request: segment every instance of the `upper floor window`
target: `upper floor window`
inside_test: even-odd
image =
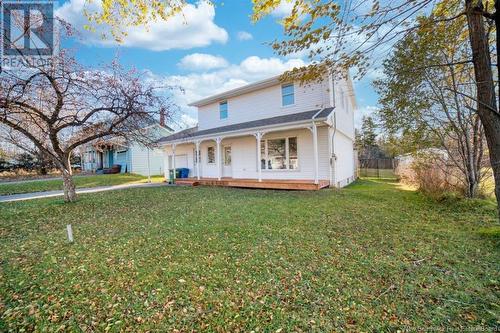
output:
[[[290,84],[288,84],[282,85],[281,89],[282,93],[282,106],[285,106],[292,105],[295,103],[294,98],[294,84],[292,83]]]
[[[223,101],[225,102],[220,102],[219,105],[220,119],[224,119],[228,118],[228,105],[227,101]]]

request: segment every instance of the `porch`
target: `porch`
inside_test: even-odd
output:
[[[164,147],[165,157],[165,179],[169,178],[168,170],[179,168],[189,169],[189,179],[179,179],[178,182],[190,185],[207,185],[258,188],[295,189],[315,190],[337,184],[334,177],[335,159],[333,152],[333,131],[327,118],[332,109],[322,109],[295,114],[201,130],[196,127],[188,129],[164,138],[158,142]]]
[[[265,189],[294,190],[304,190],[308,191],[319,190],[328,187],[330,183],[328,180],[321,180],[317,183],[313,180],[294,180],[272,179],[267,179],[259,181],[258,179],[245,179],[237,178],[223,177],[219,180],[218,178],[182,178],[176,179],[176,184],[192,186],[211,186],[234,187],[246,188]]]

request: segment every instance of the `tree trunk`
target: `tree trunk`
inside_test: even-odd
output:
[[[77,198],[75,189],[75,185],[72,176],[72,172],[70,160],[69,156],[65,158],[64,159],[64,167],[62,170],[63,185],[64,193],[64,198],[66,202],[74,202]]]
[[[500,114],[498,113],[493,75],[489,45],[485,28],[485,23],[482,15],[483,9],[482,1],[474,2],[471,0],[466,0],[466,11],[468,26],[470,43],[472,52],[477,92],[478,114],[483,125],[485,135],[489,150],[489,155],[495,181],[495,191],[497,202],[497,209],[500,219]]]
[[[468,176],[467,187],[468,187],[467,190],[468,192],[466,196],[469,198],[473,198],[477,197],[479,185],[476,178],[471,175]]]

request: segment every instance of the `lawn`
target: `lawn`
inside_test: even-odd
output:
[[[133,189],[81,196],[78,203],[64,205],[59,198],[0,204],[0,331],[131,331],[157,331],[266,332],[401,331],[490,328],[500,325],[500,239],[494,206],[491,201],[463,201],[433,202],[414,192],[404,190],[394,183],[371,180],[361,180],[345,189],[313,192],[292,192],[201,187],[168,187]],[[73,223],[75,243],[67,243],[65,233],[66,223]]]
[[[111,174],[109,175],[102,175],[80,176],[74,177],[75,184],[77,188],[86,188],[104,186],[139,183],[143,183],[147,181],[147,177],[134,174]],[[25,193],[44,191],[62,190],[63,186],[62,180],[37,180],[33,181],[28,181],[20,183],[0,183],[0,195],[7,195]],[[153,177],[153,181],[162,181],[164,177],[157,176]]]

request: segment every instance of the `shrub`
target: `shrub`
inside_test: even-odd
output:
[[[439,160],[435,160],[425,157],[418,157],[411,166],[414,172],[414,180],[420,191],[429,196],[437,199],[441,199],[453,193],[455,194],[462,193],[462,190],[458,188],[458,184],[453,181],[452,170],[441,161]]]
[[[407,156],[400,160],[396,169],[396,173],[402,182],[417,187],[423,193],[435,199],[453,198],[465,196],[467,189],[463,178],[463,174],[453,164],[449,162],[446,154],[438,150],[432,151],[421,152],[413,156]]]

